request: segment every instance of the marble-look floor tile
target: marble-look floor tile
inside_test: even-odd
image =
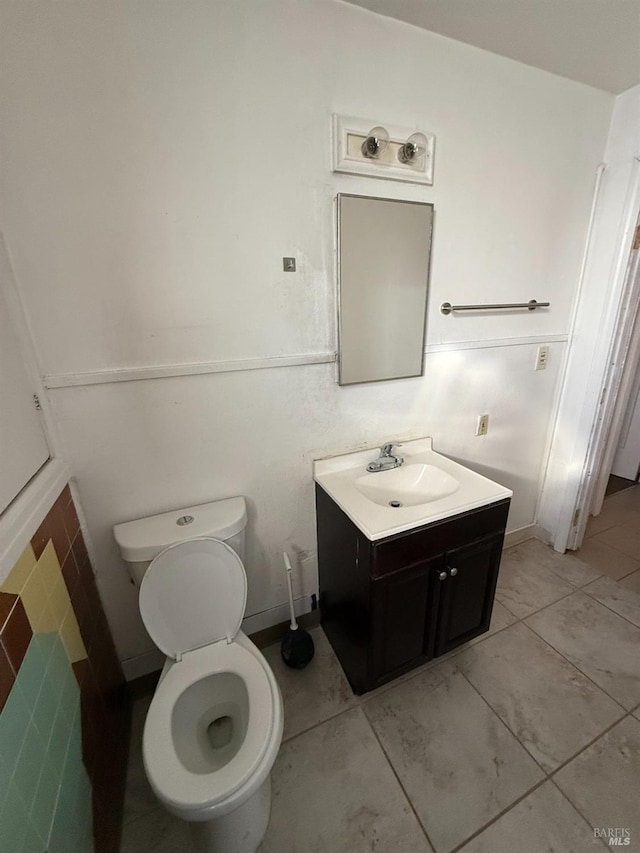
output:
[[[635,717],[639,720],[640,720],[640,705],[633,713]],[[638,784],[640,785],[640,780],[638,780]]]
[[[259,853],[363,853],[371,851],[402,853],[431,853],[431,848],[362,711],[354,708],[283,744],[272,773],[272,809],[270,823]]]
[[[461,849],[461,853],[539,853],[543,851],[557,851],[563,853],[584,853],[590,849],[603,851],[603,844],[595,837],[593,829],[560,792],[551,781],[545,783],[534,791]]]
[[[528,541],[505,551],[502,557],[496,593],[496,599],[518,618],[524,618],[545,606],[569,594],[574,590],[574,586],[562,579],[545,564],[541,563],[530,543],[535,540]]]
[[[614,526],[594,536],[592,541],[604,543],[619,552],[637,561],[640,560],[640,534],[636,533],[637,527],[634,529],[622,526]]]
[[[277,680],[283,697],[284,707],[284,740],[289,738],[313,726],[358,703],[358,698],[354,695],[334,652],[321,627],[317,626],[309,631],[314,642],[315,650],[314,657],[307,667],[301,670],[291,668],[285,665],[281,657],[279,642],[264,649],[263,653]]]
[[[618,493],[606,498],[603,504],[600,514],[589,518],[585,534],[588,537],[596,535],[611,527],[618,526],[628,527],[633,530],[637,528],[640,521],[640,508],[629,505],[629,496]]]
[[[640,849],[640,812],[639,808],[640,752],[640,721],[632,717],[626,717],[556,774],[554,780],[558,786],[594,828],[609,829],[621,828],[629,831],[631,844],[622,848],[631,851]]]
[[[640,700],[640,628],[631,624],[582,592],[575,593],[527,619],[525,623],[617,701],[627,709],[634,707]]]
[[[597,516],[590,516],[585,532],[585,540],[603,531],[610,527],[615,526],[621,523],[620,519],[612,516],[603,511]]]
[[[619,582],[621,586],[634,592],[640,595],[640,570],[626,576]]]
[[[549,546],[536,539],[531,539],[519,546],[523,558],[531,561],[540,567],[544,567],[550,570],[564,581],[577,588],[593,581],[601,575],[599,571],[578,557],[574,554],[562,554],[555,551]]]
[[[448,661],[366,702],[362,706],[375,729],[381,742],[435,849],[440,853],[452,850],[541,780],[544,774],[505,726],[457,669],[454,661]]]
[[[543,768],[549,773],[574,755],[624,714],[620,706],[599,689],[586,677],[523,624],[519,623],[458,656],[455,662],[457,666]]]
[[[609,578],[601,578],[586,586],[583,591],[596,599],[610,609],[640,628],[640,594]]]
[[[604,508],[615,510],[625,509],[634,510],[640,513],[640,484],[633,487],[619,491],[605,498],[604,504]]]
[[[640,568],[640,562],[626,555],[600,540],[595,536],[584,540],[580,548],[574,552],[577,558],[589,564],[601,574],[617,580],[631,573]]]
[[[145,853],[149,851],[156,853],[191,853],[192,849],[188,825],[187,823],[173,816],[159,805],[157,808],[140,817],[125,824],[123,830],[120,853]]]

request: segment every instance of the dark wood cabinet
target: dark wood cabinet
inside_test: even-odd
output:
[[[364,693],[486,631],[489,626],[509,505],[508,499],[406,532],[371,542],[353,523],[320,486],[316,486],[321,622],[355,693]]]

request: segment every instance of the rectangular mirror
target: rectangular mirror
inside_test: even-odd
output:
[[[433,204],[338,194],[339,353],[339,384],[343,385],[418,376],[423,374],[427,299],[433,216]]]

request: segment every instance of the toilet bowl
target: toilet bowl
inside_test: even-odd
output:
[[[243,564],[238,554],[223,541],[206,535],[168,545],[156,555],[143,573],[139,597],[140,612],[150,637],[167,658],[146,718],[143,736],[143,761],[152,790],[168,811],[189,823],[194,849],[203,853],[254,853],[261,842],[268,824],[271,800],[269,775],[280,746],[283,727],[282,698],[273,673],[259,650],[240,629],[246,603],[247,582]],[[116,530],[116,537],[125,554],[128,531]]]

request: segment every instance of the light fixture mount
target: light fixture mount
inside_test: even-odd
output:
[[[433,184],[433,171],[435,136],[412,128],[388,124],[382,125],[370,120],[333,114],[333,171],[429,185]]]

